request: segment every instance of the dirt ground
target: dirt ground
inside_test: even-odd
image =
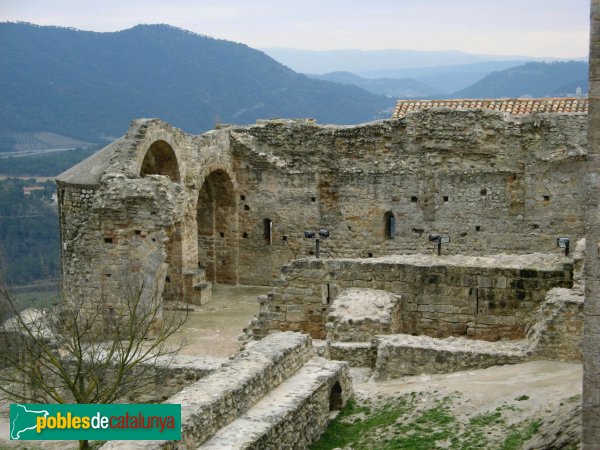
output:
[[[232,355],[241,347],[242,343],[239,339],[243,330],[258,312],[259,308],[257,297],[270,291],[270,287],[258,286],[238,286],[216,285],[213,289],[211,301],[203,306],[196,306],[194,311],[190,311],[180,335],[175,337],[174,341],[184,340],[185,347],[181,350],[181,354],[190,355],[205,355],[215,357],[228,357]]]

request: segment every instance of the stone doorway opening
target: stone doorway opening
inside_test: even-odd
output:
[[[207,282],[223,284],[237,284],[238,278],[238,245],[237,212],[235,190],[229,174],[222,170],[217,170],[207,175],[199,193],[197,209],[198,239],[198,267],[205,270]]]
[[[340,381],[336,381],[332,388],[330,392],[329,403],[329,411],[340,411],[343,406],[342,388],[339,382]]]

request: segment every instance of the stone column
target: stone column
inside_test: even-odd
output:
[[[587,164],[586,185],[587,192],[585,281],[586,285],[584,314],[585,312],[585,322],[583,352],[584,356],[583,405],[583,449],[588,450],[596,450],[600,448],[600,0],[591,0],[590,76],[589,95],[588,160]]]

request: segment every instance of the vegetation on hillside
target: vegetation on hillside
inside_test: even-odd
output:
[[[581,88],[582,94],[586,95],[588,91],[588,81],[587,81],[589,66],[586,62],[569,61],[569,62],[535,63],[530,63],[491,73],[478,82],[469,87],[454,93],[454,98],[494,98],[527,96],[536,97],[557,97],[574,95],[577,87]]]
[[[51,198],[56,186],[52,180],[41,183],[31,180],[10,178],[5,180],[0,180],[0,248],[5,262],[6,276],[8,282],[13,285],[21,285],[44,279],[57,277],[59,270],[59,242],[58,221],[56,207],[51,202]],[[30,195],[25,195],[23,188],[30,186],[40,187],[43,189],[31,191]]]
[[[97,33],[57,27],[42,27],[24,23],[0,23],[0,60],[4,61],[0,75],[0,143],[10,144],[10,133],[47,131],[91,142],[123,134],[133,118],[158,117],[190,132],[196,133],[213,128],[216,122],[250,124],[260,118],[283,117],[312,117],[323,123],[357,123],[375,119],[384,110],[393,107],[393,100],[367,92],[357,87],[311,79],[280,64],[261,52],[238,43],[210,38],[165,25],[140,25],[130,29],[111,33]]]

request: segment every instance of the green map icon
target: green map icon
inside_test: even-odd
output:
[[[10,440],[20,440],[27,439],[28,431],[32,431],[36,429],[37,417],[41,416],[46,417],[50,414],[47,410],[29,409],[25,406],[18,404],[10,404]]]

